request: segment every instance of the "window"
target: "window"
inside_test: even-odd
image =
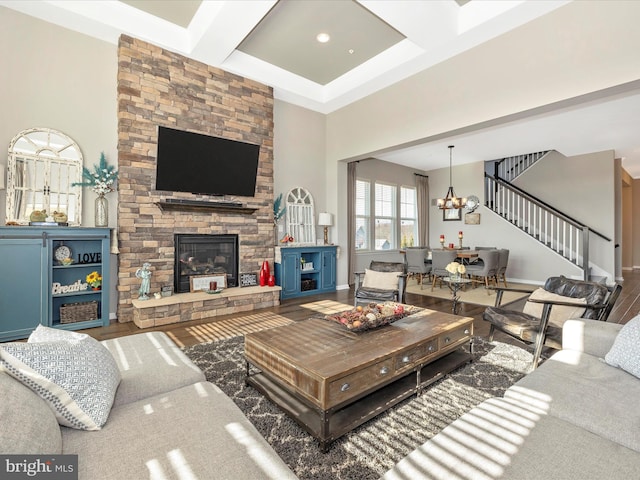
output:
[[[355,205],[356,210],[355,227],[356,250],[362,251],[369,250],[390,250],[412,246],[416,243],[417,233],[417,198],[416,187],[399,187],[395,185],[375,182],[372,190],[370,181],[360,179],[356,180]]]
[[[397,216],[396,203],[396,187],[392,185],[388,185],[377,183],[375,185],[375,241],[374,239],[375,250],[387,250],[397,248],[396,233],[396,220]]]
[[[355,238],[356,244],[356,250],[369,250],[369,244],[370,206],[370,183],[366,181],[356,180],[356,201],[355,199],[356,217],[355,223],[356,233]]]
[[[415,245],[417,236],[417,195],[416,188],[402,187],[400,189],[400,219],[401,237],[400,244],[401,248],[411,247]]]

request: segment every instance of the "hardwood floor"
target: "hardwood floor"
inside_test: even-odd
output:
[[[107,327],[96,328],[83,331],[100,340],[149,331],[164,331],[181,347],[212,341],[305,319],[314,314],[321,313],[333,313],[350,308],[353,304],[353,290],[341,290],[334,293],[288,300],[283,301],[280,306],[237,314],[216,317],[214,321],[210,319],[169,325],[141,330],[133,322],[119,323],[115,321]],[[608,321],[624,324],[640,312],[640,271],[625,271],[622,292],[610,316]],[[474,318],[474,335],[486,337],[490,326],[481,319],[485,306],[461,304],[457,314]],[[451,301],[408,293],[406,300],[408,304],[445,312],[451,312]],[[499,332],[495,335],[497,340],[518,344],[516,340]]]

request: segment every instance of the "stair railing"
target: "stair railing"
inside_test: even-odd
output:
[[[543,151],[504,158],[495,162],[495,171],[494,176],[505,180],[511,182],[518,176],[548,153],[550,151]]]
[[[494,177],[485,173],[485,205],[499,215],[555,252],[582,269],[586,281],[589,277],[589,243],[590,235],[594,234],[608,241],[611,239],[563,213],[546,203],[503,179]]]

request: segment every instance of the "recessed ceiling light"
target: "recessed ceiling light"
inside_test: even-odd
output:
[[[329,42],[330,38],[330,35],[326,33],[319,33],[316,37],[317,41],[321,43],[325,43]]]

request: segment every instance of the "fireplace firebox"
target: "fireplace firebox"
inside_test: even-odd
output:
[[[232,234],[214,234],[210,235],[200,234],[174,234],[175,248],[174,287],[176,293],[190,292],[190,279],[194,276],[216,276],[225,275],[227,287],[234,287],[238,285],[238,276],[239,254],[238,235]]]

